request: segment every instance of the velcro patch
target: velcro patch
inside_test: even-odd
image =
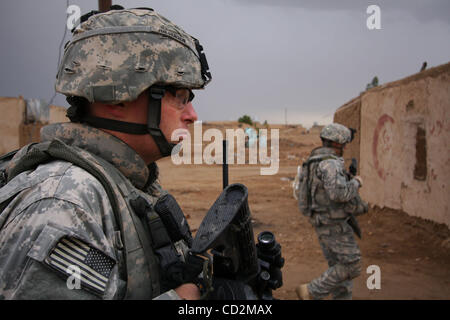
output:
[[[73,237],[65,237],[60,240],[50,253],[45,262],[55,269],[61,272],[68,277],[72,276],[78,280],[82,286],[94,291],[96,293],[103,294],[105,290],[112,270],[115,264],[114,260],[100,251]]]

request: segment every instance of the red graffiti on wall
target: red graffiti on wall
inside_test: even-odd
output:
[[[430,132],[432,134],[430,135],[439,136],[441,134],[443,127],[443,125],[441,121],[437,120],[435,124],[433,126]]]
[[[386,176],[384,170],[380,165],[379,156],[384,157],[389,156],[392,149],[392,145],[393,139],[392,134],[392,130],[386,126],[389,123],[395,123],[394,119],[390,116],[384,113],[378,120],[374,133],[372,149],[374,165],[377,172],[381,179],[385,180]],[[381,152],[378,151],[380,145]]]

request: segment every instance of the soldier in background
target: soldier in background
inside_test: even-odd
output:
[[[351,141],[352,133],[347,127],[334,123],[324,127],[320,135],[323,145],[313,150],[310,156],[302,168],[299,185],[299,207],[303,214],[308,217],[310,222],[316,230],[321,248],[330,268],[321,275],[309,283],[301,285],[295,289],[299,299],[322,299],[331,294],[334,299],[352,299],[352,279],[360,275],[361,269],[361,253],[353,234],[353,230],[349,223],[350,215],[357,215],[367,212],[369,206],[359,198],[358,190],[362,185],[362,179],[358,176],[351,177],[344,168],[343,152],[345,145]]]
[[[201,263],[188,254],[186,237],[177,242],[175,251],[171,232],[155,212],[155,204],[166,192],[159,187],[156,160],[171,154],[171,149],[183,138],[171,136],[175,129],[185,129],[198,118],[192,104],[193,89],[202,89],[211,79],[203,49],[197,40],[164,17],[147,8],[123,10],[119,9],[101,13],[92,12],[82,17],[80,27],[75,30],[72,39],[65,47],[64,57],[57,73],[56,90],[66,96],[71,106],[67,113],[72,122],[46,126],[41,132],[41,143],[28,145],[17,152],[2,173],[8,183],[0,189],[0,299],[151,299],[164,294],[166,298],[199,299],[200,293],[196,279],[202,268]]]

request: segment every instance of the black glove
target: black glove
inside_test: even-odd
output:
[[[166,270],[162,270],[162,278],[161,283],[162,288],[169,290],[177,287],[185,283],[196,283],[199,275],[202,272],[204,260],[201,258],[191,254],[186,257],[186,262],[182,262],[180,259],[166,267]]]
[[[349,172],[352,176],[356,176],[357,174],[357,166],[358,168],[357,160],[354,158],[352,158],[352,161],[349,167]]]

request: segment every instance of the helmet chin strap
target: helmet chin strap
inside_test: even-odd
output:
[[[326,147],[334,149],[337,155],[342,156],[344,147],[345,147],[345,144],[340,144],[336,142],[327,139],[323,139],[322,137],[323,145],[325,147]]]
[[[120,132],[137,135],[150,134],[155,142],[162,156],[165,157],[171,155],[172,150],[176,144],[173,144],[168,141],[159,127],[161,118],[161,102],[165,92],[164,88],[153,86],[148,91],[148,109],[147,124],[143,124],[133,123],[98,117],[94,117],[89,115],[85,115],[80,119],[84,122],[96,128],[106,129]]]
[[[171,155],[171,152],[175,145],[167,141],[167,140],[163,133],[159,127],[161,118],[161,102],[165,92],[165,89],[156,87],[149,88],[149,97],[147,121],[147,129],[148,133],[152,136],[160,151],[163,157]]]

